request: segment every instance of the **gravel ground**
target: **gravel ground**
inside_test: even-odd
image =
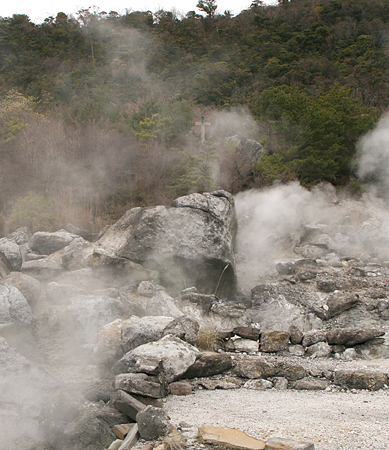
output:
[[[206,425],[236,428],[256,438],[280,437],[313,442],[316,450],[353,450],[357,449],[372,450],[389,450],[389,390],[346,392],[275,390],[259,391],[242,388],[234,390],[217,390],[213,391],[199,390],[189,396],[169,396],[163,407],[176,427],[182,422],[197,427]]]

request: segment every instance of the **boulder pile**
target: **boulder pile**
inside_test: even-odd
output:
[[[237,220],[232,196],[223,190],[211,193],[190,195],[174,200],[172,207],[134,208],[95,238],[70,224],[56,232],[38,232],[32,235],[26,227],[0,239],[0,391],[4,400],[0,409],[0,432],[4,448],[23,450],[128,450],[140,439],[154,441],[165,436],[163,445],[184,446],[183,437],[173,426],[163,410],[163,399],[170,395],[190,395],[197,389],[279,389],[343,391],[388,389],[388,371],[372,371],[357,362],[389,357],[387,335],[389,316],[389,265],[372,250],[379,231],[369,228],[376,238],[360,244],[362,253],[356,253],[350,242],[365,236],[367,228],[359,231],[342,223],[342,232],[320,226],[307,225],[295,241],[294,256],[276,261],[265,275],[258,276],[248,292],[238,287],[235,248]],[[313,449],[313,444],[279,440],[277,444],[264,441],[259,448]],[[212,435],[221,430],[206,430],[204,442]]]

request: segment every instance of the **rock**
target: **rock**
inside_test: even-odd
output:
[[[224,353],[220,353],[208,351],[204,351],[188,369],[182,376],[184,378],[192,378],[207,377],[223,373],[232,368],[232,359],[230,355]]]
[[[182,316],[173,320],[165,327],[163,331],[163,335],[171,334],[178,337],[182,340],[192,345],[196,345],[198,333],[200,328],[198,323],[188,317]]]
[[[123,442],[123,440],[117,439],[116,440],[112,442],[110,446],[109,445],[108,450],[119,450],[120,447]]]
[[[273,364],[273,370],[272,377],[283,377],[290,381],[295,381],[303,378],[307,376],[307,372],[301,365],[295,364],[291,364],[287,362],[275,361]]]
[[[97,342],[93,350],[93,358],[96,364],[109,367],[109,368],[124,355],[124,351],[122,347],[121,337],[122,333],[122,327],[130,324],[132,320],[136,320],[138,318],[131,318],[127,320],[118,319],[105,325],[98,331]]]
[[[206,444],[217,445],[242,450],[261,450],[266,448],[266,442],[249,436],[245,433],[235,429],[223,427],[204,426],[199,428],[198,435],[199,440]]]
[[[378,337],[382,336],[386,333],[383,331],[372,329],[341,328],[335,328],[326,333],[326,336],[329,344],[344,345],[350,347],[363,343]]]
[[[96,417],[108,428],[110,429],[119,424],[128,422],[128,416],[122,412],[117,409],[113,407],[111,403],[101,405],[101,402],[95,413]],[[112,387],[113,392],[110,397],[111,399],[115,392]],[[98,403],[97,401],[93,403]],[[96,406],[93,407],[96,408]],[[109,403],[109,398],[108,401]]]
[[[22,273],[18,272],[11,272],[10,274],[3,278],[0,282],[3,285],[12,286],[18,289],[23,295],[27,301],[30,306],[35,306],[38,302],[41,290],[41,283],[34,278]]]
[[[301,345],[289,345],[288,348],[289,353],[290,353],[295,356],[304,356],[305,354],[305,348]]]
[[[345,311],[349,310],[357,305],[359,301],[357,297],[353,294],[346,295],[342,293],[334,293],[330,295],[325,303],[321,305],[316,305],[313,307],[315,314],[323,320],[327,320],[340,314]]]
[[[352,389],[365,389],[375,391],[383,388],[385,384],[388,385],[388,377],[385,373],[379,372],[374,372],[366,370],[349,371],[343,370],[335,371],[334,382],[335,384],[340,386],[345,387]]]
[[[135,426],[135,424],[133,423],[126,423],[124,424],[118,424],[113,426],[112,429],[112,430],[115,434],[120,440],[124,440],[125,437],[133,426]]]
[[[195,287],[191,287],[193,288],[188,288],[180,292],[180,301],[187,301],[199,305],[204,313],[209,313],[213,304],[218,301],[217,297],[214,295],[208,295],[199,293]]]
[[[323,390],[327,389],[330,385],[330,381],[323,379],[319,379],[311,377],[307,377],[309,378],[304,378],[297,381],[293,383],[292,388],[298,390]]]
[[[295,325],[291,325],[288,330],[290,337],[290,342],[294,345],[296,345],[301,344],[303,339],[304,335]]]
[[[221,300],[213,303],[211,307],[212,312],[225,318],[234,319],[240,319],[245,316],[246,309],[245,305],[225,300]]]
[[[137,289],[137,293],[138,295],[152,298],[153,296],[157,294],[158,291],[164,290],[165,289],[161,286],[152,281],[142,281],[139,285]]]
[[[52,233],[48,232],[35,232],[29,241],[29,246],[31,250],[41,255],[49,255],[58,251],[62,249],[71,243],[76,236],[64,230],[60,230]]]
[[[125,414],[130,418],[135,421],[137,413],[146,407],[144,404],[126,392],[119,389],[115,394],[112,395],[110,403],[119,411]]]
[[[186,285],[200,287],[203,292],[229,295],[236,290],[236,280],[233,249],[236,227],[236,220],[233,196],[223,191],[218,191],[213,193],[193,194],[174,200],[171,209],[161,206],[142,208],[133,208],[107,230],[103,236],[97,241],[96,252],[130,260],[158,271],[161,277],[161,283],[168,288],[179,291]]]
[[[303,282],[311,280],[317,277],[317,272],[312,270],[300,270],[297,274],[298,279]]]
[[[110,323],[117,319],[121,318],[125,312],[124,305],[117,299],[98,297],[92,296],[83,296],[73,297],[63,316],[63,320],[68,334],[81,343],[88,344],[96,344],[98,331],[105,325]]]
[[[158,341],[142,345],[130,351],[120,360],[113,366],[112,371],[116,374],[125,372],[129,369],[134,368],[137,358],[153,358],[161,361],[163,370],[169,383],[177,379],[186,372],[189,367],[194,363],[199,354],[199,350],[196,348],[174,336],[168,335],[162,338]]]
[[[282,438],[274,437],[267,440],[265,450],[271,450],[275,449],[280,450],[315,450],[315,447],[313,443]]]
[[[171,395],[188,395],[192,394],[192,387],[190,383],[184,380],[182,381],[177,381],[169,384],[169,391]]]
[[[158,291],[146,304],[146,314],[150,316],[169,316],[173,318],[177,318],[183,315],[183,312],[179,309],[175,303],[174,299],[170,296],[164,291]]]
[[[289,333],[287,332],[272,330],[266,330],[261,333],[260,347],[260,351],[265,352],[277,352],[285,350],[287,348],[289,340]]]
[[[94,248],[93,244],[87,241],[80,237],[75,237],[71,242],[64,250],[62,257],[62,262],[65,269],[71,271],[80,269],[88,267],[91,267],[92,261],[92,257],[94,252]]]
[[[326,342],[327,340],[326,334],[324,331],[320,330],[312,330],[306,333],[305,332],[302,342],[303,347],[308,347],[315,344],[319,342]]]
[[[50,429],[45,429],[45,436],[48,443],[53,450],[94,450],[97,448],[107,448],[112,442],[114,435],[105,425],[96,418],[93,411],[83,408],[71,421],[61,421],[52,425]]]
[[[31,233],[27,227],[23,227],[19,228],[14,232],[7,235],[7,239],[8,239],[20,246],[27,243],[28,241],[31,237]]]
[[[162,398],[166,397],[168,392],[166,380],[160,376],[153,376],[142,373],[124,373],[116,376],[114,384],[114,388],[118,390],[122,390],[130,394],[138,394],[147,397],[158,398]]]
[[[295,267],[293,263],[288,262],[284,263],[280,262],[281,263],[277,263],[275,267],[276,267],[277,272],[281,275],[290,275],[295,273]]]
[[[157,341],[163,336],[164,328],[173,321],[173,317],[157,316],[148,316],[140,318],[135,318],[127,325],[122,328],[122,333],[121,337],[123,349],[125,353],[139,346],[150,342]]]
[[[236,365],[233,370],[234,374],[240,377],[253,379],[260,378],[266,378],[270,377],[274,375],[274,366],[258,358],[254,359],[243,358],[237,361]]]
[[[357,359],[358,357],[356,350],[353,348],[348,348],[343,352],[342,356],[342,360],[343,359],[346,361],[352,361]]]
[[[236,389],[241,387],[243,383],[244,382],[240,379],[233,377],[224,377],[226,378],[206,379],[202,378],[198,384],[208,390],[223,389]]]
[[[64,230],[74,235],[77,235],[88,241],[92,242],[93,240],[93,234],[87,231],[83,230],[76,226],[70,223],[68,223],[64,228]]]
[[[280,390],[286,390],[288,387],[289,382],[288,381],[285,377],[275,377],[274,380],[274,385],[275,389]]]
[[[389,358],[389,346],[381,342],[374,342],[377,340],[373,340],[367,342],[363,344],[357,345],[355,348],[359,355],[366,359],[385,359]]]
[[[259,349],[259,345],[258,341],[254,341],[250,339],[245,339],[239,338],[233,340],[234,344],[234,348],[236,352],[255,353],[257,353]]]
[[[54,281],[53,282],[48,283],[46,289],[46,297],[49,302],[55,304],[69,304],[72,297],[76,297],[80,295],[87,294],[82,288],[70,285],[64,284],[60,284]]]
[[[330,356],[332,352],[332,348],[328,343],[324,342],[319,342],[317,343],[312,345],[306,348],[306,356],[317,357],[325,358]]]
[[[232,329],[233,333],[234,334],[241,337],[241,338],[248,339],[255,341],[259,341],[260,334],[261,332],[258,328],[250,327],[239,326]]]
[[[162,409],[151,406],[147,406],[137,414],[136,419],[138,426],[140,435],[142,439],[149,440],[154,440],[169,433],[172,428],[170,421],[166,413]]]
[[[131,424],[131,426],[123,442],[119,448],[119,450],[128,450],[132,448],[136,443],[138,440],[139,436],[138,429],[138,425],[136,424]]]
[[[24,261],[22,265],[21,271],[31,276],[40,280],[51,280],[55,277],[61,274],[64,270],[62,262],[62,254],[54,253],[48,257],[44,257],[40,259]]]
[[[326,293],[330,293],[334,291],[336,288],[336,284],[334,281],[330,280],[317,280],[317,286],[319,290]]]
[[[0,285],[0,325],[9,324],[14,324],[22,326],[27,326],[31,325],[33,317],[30,307],[27,301],[21,292],[16,288],[12,286]]]
[[[163,399],[158,399],[149,397],[145,397],[137,394],[131,394],[132,398],[133,397],[137,400],[145,405],[145,406],[152,405],[152,406],[162,408],[163,405],[162,400]]]
[[[384,320],[389,320],[389,302],[385,300],[384,301],[380,301],[378,305],[378,313],[380,317]]]
[[[22,256],[19,245],[7,238],[0,238],[0,259],[5,265],[8,271],[20,271],[22,266]]]
[[[271,381],[262,379],[251,379],[244,383],[243,387],[248,389],[259,390],[271,389],[273,387],[273,383]]]

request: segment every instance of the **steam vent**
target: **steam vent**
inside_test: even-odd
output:
[[[233,251],[237,228],[236,211],[232,195],[221,190],[202,194],[195,193],[175,199],[171,206],[139,207],[129,210],[114,224],[106,232],[97,242],[94,258],[94,266],[116,264],[121,260],[129,260],[148,268],[159,272],[161,284],[175,292],[190,286],[197,286],[201,292],[221,296],[230,296],[235,293],[237,283]]]

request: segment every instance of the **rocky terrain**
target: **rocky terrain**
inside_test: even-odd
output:
[[[338,198],[329,188],[310,195],[293,186],[270,192],[270,201],[257,194],[234,197],[223,191],[185,196],[174,201],[171,207],[134,208],[95,237],[70,224],[60,231],[31,233],[25,228],[0,239],[0,436],[6,450],[124,450],[135,446],[167,450],[182,447],[201,448],[210,443],[241,448],[343,449],[366,448],[384,449],[388,438],[381,421],[389,416],[387,404],[389,364],[388,324],[389,244],[385,203],[366,197],[358,202]],[[327,409],[355,399],[365,408],[372,397],[377,409],[346,419],[345,438],[329,425],[331,416],[323,415],[324,428],[314,427],[292,413],[301,427],[286,423],[282,411],[297,403],[305,397],[307,416],[322,403]],[[234,437],[210,426],[236,428],[249,434],[247,446],[240,445],[247,437]],[[272,404],[279,412],[269,422],[261,411],[273,411]],[[357,421],[365,421],[370,428],[359,427]],[[261,413],[261,424],[253,419]],[[286,215],[290,207],[295,214]],[[250,403],[258,403],[258,411]]]

